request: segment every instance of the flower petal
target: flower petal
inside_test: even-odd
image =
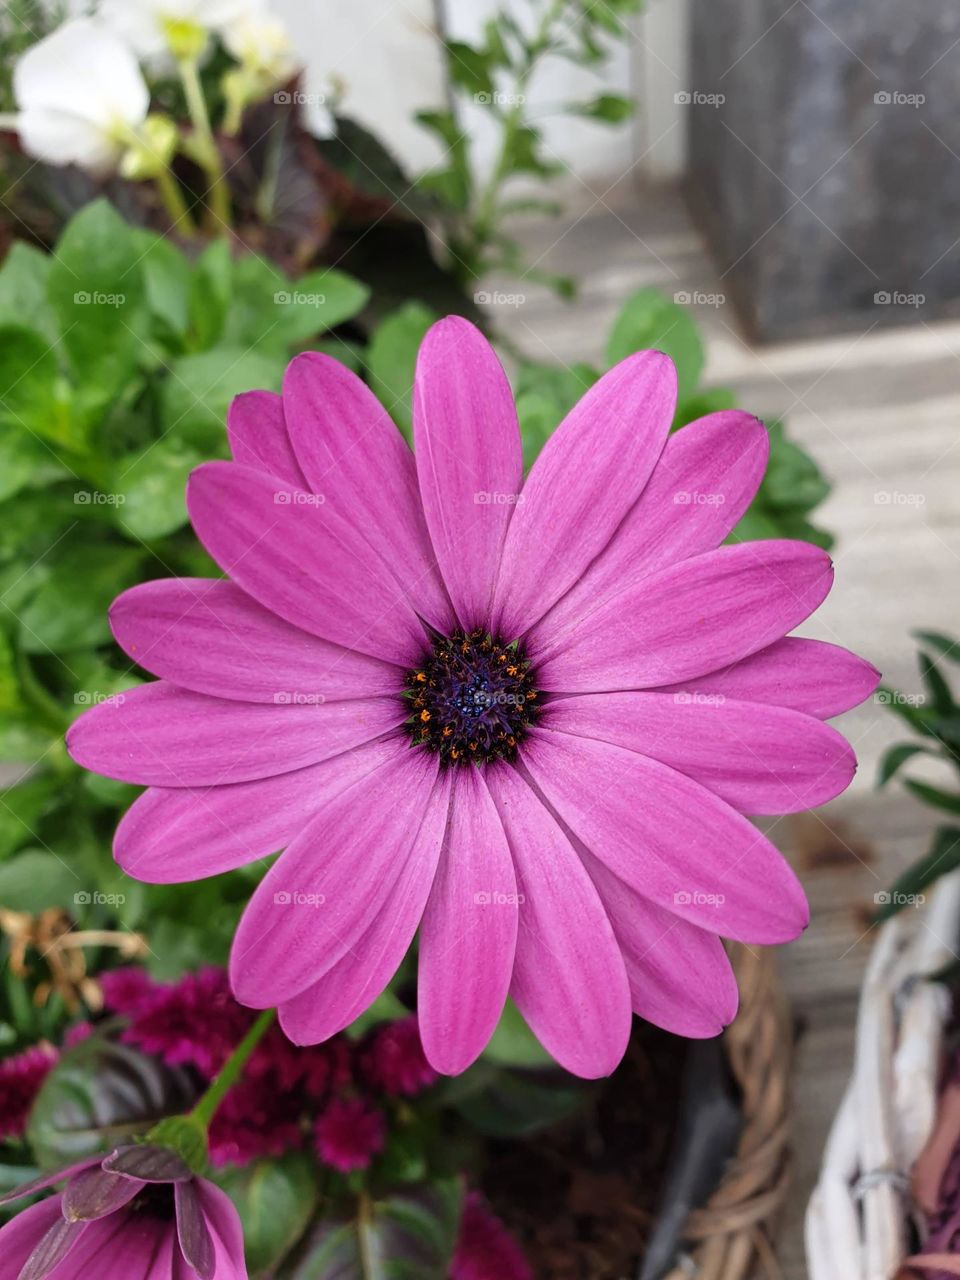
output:
[[[53,1196],[20,1211],[0,1229],[0,1280],[18,1280],[24,1265],[39,1243],[50,1230],[62,1223],[59,1197]]]
[[[601,862],[643,896],[710,932],[750,943],[776,943],[794,939],[806,926],[810,915],[801,885],[781,854],[749,821],[697,783],[658,762],[609,744],[536,728],[524,744],[523,761],[552,807]]]
[[[706,787],[745,814],[775,814],[797,812],[825,803],[848,787],[856,768],[855,755],[844,737],[818,719],[786,709],[729,699],[721,695],[697,697],[686,693],[619,692],[574,696],[547,703],[541,723],[546,727],[618,745],[666,764]]]
[[[139,584],[120,594],[110,607],[110,622],[115,637],[126,653],[144,669],[187,690],[228,699],[279,704],[306,703],[400,692],[403,678],[397,667],[320,639],[286,622],[258,604],[230,581],[170,578]]]
[[[208,462],[195,469],[188,482],[187,504],[197,536],[224,572],[257,601],[291,623],[332,642],[411,667],[426,647],[423,629],[388,568],[357,531],[332,508],[316,504],[319,496],[282,486],[269,475],[227,462]]]
[[[282,396],[269,391],[255,390],[239,394],[231,401],[227,417],[227,433],[232,457],[236,463],[275,476],[293,488],[305,490],[309,487],[295,455],[286,424]]]
[[[184,1259],[201,1280],[212,1280],[216,1266],[216,1260],[213,1239],[203,1213],[202,1206],[195,1181],[191,1180],[175,1182],[174,1190],[176,1221],[179,1247]]]
[[[322,763],[272,777],[228,785],[203,788],[151,788],[135,800],[121,820],[114,838],[114,858],[126,873],[147,883],[175,883],[200,879],[234,869],[276,853],[290,843],[332,797],[407,748],[405,739],[389,736],[344,752]]]
[[[77,1174],[68,1181],[62,1196],[62,1216],[69,1222],[102,1218],[116,1211],[135,1197],[143,1186],[130,1179],[121,1177],[99,1167],[91,1167]]]
[[[407,750],[332,799],[272,867],[258,887],[242,917],[235,936],[230,963],[232,989],[241,1003],[263,1008],[284,1003],[328,973],[341,958],[356,951],[361,939],[389,900],[418,833],[439,768],[436,755]]]
[[[577,403],[547,443],[526,481],[505,540],[493,611],[493,629],[505,637],[515,638],[534,624],[582,575],[590,563],[606,546],[641,493],[664,447],[676,404],[676,373],[671,360],[659,351],[635,353],[606,373]]]
[[[681,692],[700,697],[722,696],[787,707],[823,719],[838,715],[859,704],[873,692],[881,678],[880,673],[872,664],[840,646],[816,640],[788,636],[730,665],[665,687],[663,691],[672,693]]]
[[[195,1184],[203,1217],[212,1235],[215,1255],[215,1280],[247,1280],[248,1274],[245,1261],[242,1227],[237,1210],[227,1194],[217,1186],[205,1179],[197,1179]]]
[[[357,527],[406,591],[418,612],[445,634],[452,628],[453,614],[434,557],[418,490],[416,467],[413,454],[387,412],[365,382],[330,356],[307,352],[293,359],[284,378],[283,404],[293,446],[311,490],[325,495],[326,502]]]
[[[739,999],[736,981],[727,954],[719,938],[669,912],[630,888],[585,849],[580,854],[596,886],[621,948],[630,986],[633,1009],[638,1016],[673,1033],[691,1038],[710,1038],[720,1033],[735,1017]]]
[[[385,990],[407,953],[423,914],[437,867],[449,806],[452,776],[448,770],[438,777],[426,808],[424,818],[388,900],[355,947],[317,981],[279,1007],[280,1024],[288,1038],[299,1044],[316,1044],[330,1037],[357,1019]]]
[[[413,422],[419,486],[430,535],[443,578],[462,626],[486,625],[504,537],[522,481],[522,455],[518,420],[509,382],[491,346],[476,327],[460,317],[450,316],[433,325],[422,342],[416,365],[413,402]]]
[[[569,629],[611,597],[667,565],[716,548],[723,542],[752,501],[763,475],[769,454],[769,440],[763,423],[742,411],[721,411],[699,419],[670,436],[644,490],[604,550],[536,628],[529,647],[536,648],[540,635],[546,640]]]
[[[62,1269],[66,1274],[79,1277],[83,1273],[76,1260],[68,1257],[84,1233],[89,1229],[87,1223],[66,1220],[61,1216],[46,1232],[34,1248],[19,1274],[19,1280],[42,1280],[61,1269],[61,1264],[67,1262]]]
[[[191,787],[234,783],[300,769],[370,741],[401,723],[407,711],[398,698],[359,699],[315,705],[269,705],[232,702],[182,690],[160,680],[109,698],[84,714],[67,730],[67,748],[75,761],[91,771],[132,783],[166,787]]]
[[[456,772],[447,837],[421,927],[419,954],[418,1003],[419,1026],[426,1056],[435,1070],[448,1075],[460,1074],[479,1056],[496,1028],[509,991],[516,947],[518,921],[516,879],[509,846],[494,804],[479,770],[469,767]]]
[[[736,661],[779,639],[813,612],[827,595],[834,575],[828,554],[807,543],[772,540],[723,547],[669,567],[643,580],[607,602],[560,639],[553,639],[547,652],[534,655],[540,687],[549,691],[586,692],[650,687],[678,682]]]
[[[486,780],[502,821],[514,861],[520,902],[514,973],[510,993],[537,1038],[565,1069],[587,1079],[609,1074],[624,1056],[631,1028],[631,1000],[625,966],[614,932],[592,881],[563,831],[537,796],[512,767],[503,765],[487,769]]]

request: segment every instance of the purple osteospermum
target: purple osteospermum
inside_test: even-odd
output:
[[[165,1148],[143,1145],[120,1148],[105,1158],[97,1156],[23,1186],[0,1200],[2,1204],[65,1180],[63,1192],[23,1210],[0,1230],[0,1280],[85,1280],[94,1275],[122,1276],[127,1280],[247,1280],[240,1218],[226,1194],[207,1180],[195,1177],[177,1155]]]
[[[152,882],[185,881],[222,872],[286,848],[253,895],[234,940],[230,974],[237,998],[254,1007],[278,1006],[284,1031],[296,1042],[320,1042],[353,1021],[386,987],[420,926],[418,1014],[426,1054],[438,1071],[459,1073],[483,1050],[510,993],[542,1042],[568,1070],[589,1077],[611,1072],[626,1048],[632,1011],[685,1036],[713,1036],[735,1015],[737,992],[720,937],[768,944],[795,938],[809,918],[802,888],[775,847],[743,816],[808,809],[843,790],[856,767],[851,749],[823,720],[858,703],[876,686],[873,667],[834,645],[785,636],[820,605],[833,579],[829,556],[804,542],[721,545],[754,497],[769,449],[763,425],[743,412],[717,412],[669,436],[677,385],[672,362],[660,352],[638,352],[601,377],[556,430],[524,483],[517,415],[506,376],[484,337],[455,316],[430,330],[418,356],[414,400],[415,457],[369,388],[332,358],[307,353],[289,365],[282,397],[256,391],[235,399],[228,424],[234,461],[205,463],[192,474],[187,501],[197,535],[231,580],[162,580],[125,591],[110,610],[115,636],[130,656],[162,679],[88,711],[68,734],[73,757],[97,772],[150,787],[121,821],[114,854],[127,873]]]

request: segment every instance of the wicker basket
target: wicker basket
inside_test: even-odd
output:
[[[730,1068],[741,1093],[743,1124],[737,1151],[707,1204],[691,1214],[684,1231],[689,1251],[664,1280],[673,1280],[745,1280],[749,1276],[780,1276],[773,1245],[775,1227],[785,1198],[790,1170],[789,1084],[793,1049],[793,1030],[789,1010],[778,976],[774,951],[734,945],[730,951],[741,994],[739,1015],[723,1035]]]
[[[944,1028],[950,1004],[944,987],[924,980],[953,961],[960,922],[960,871],[942,878],[925,906],[898,914],[880,926],[863,984],[857,1023],[853,1072],[827,1141],[819,1180],[807,1208],[806,1245],[810,1280],[891,1280],[906,1259],[912,1206],[909,1193],[911,1169],[932,1131],[936,1114]]]

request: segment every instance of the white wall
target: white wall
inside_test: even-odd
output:
[[[530,89],[532,112],[542,116],[547,150],[584,179],[615,177],[629,169],[657,177],[672,176],[682,170],[684,154],[683,108],[674,103],[674,94],[687,89],[686,18],[689,0],[647,0],[647,11],[633,22],[634,40],[616,45],[604,78],[560,60],[551,61]],[[321,91],[332,72],[345,82],[344,109],[384,137],[414,174],[434,163],[440,151],[434,139],[412,121],[414,110],[444,103],[443,61],[437,37],[433,0],[272,0],[287,22],[308,68],[306,91]],[[603,91],[631,94],[639,100],[635,121],[616,128],[549,113],[556,104],[577,96],[589,97]],[[471,41],[504,0],[438,0],[449,35]],[[480,164],[491,162],[496,136],[487,109],[469,104],[464,119],[474,133]],[[505,0],[520,21],[530,12],[527,0]]]

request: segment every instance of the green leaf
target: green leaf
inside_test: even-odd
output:
[[[164,391],[162,414],[164,434],[181,441],[207,455],[217,456],[224,451],[227,410],[233,398],[242,392],[255,389],[279,391],[286,362],[283,355],[229,347],[217,347],[212,351],[184,356],[173,363]]]
[[[807,512],[824,500],[829,493],[830,487],[812,458],[785,436],[783,424],[775,421],[769,428],[770,456],[761,491],[766,501],[778,509]]]
[[[22,425],[0,422],[0,501],[5,501],[28,485],[40,486],[63,478],[69,474],[57,461],[55,453],[34,434]]]
[[[472,169],[468,136],[461,128],[453,112],[448,111],[421,111],[416,114],[416,120],[436,136],[444,148],[445,163],[423,175],[417,181],[417,187],[422,191],[433,195],[457,211],[465,211],[469,206],[473,189]]]
[[[906,778],[905,784],[915,795],[929,805],[953,814],[960,814],[960,794],[950,793],[929,784]]]
[[[932,749],[922,744],[908,744],[895,745],[887,750],[881,760],[878,771],[877,788],[884,786],[899,770],[907,761],[917,754],[926,752],[932,754]]]
[[[655,289],[646,287],[632,295],[621,310],[615,322],[607,344],[607,363],[612,366],[638,350],[658,349],[671,357],[677,367],[678,385],[678,399],[681,403],[691,397],[697,388],[704,364],[704,349],[695,322],[687,309],[670,301]]]
[[[453,84],[463,89],[469,94],[479,98],[481,103],[493,101],[494,83],[492,77],[492,62],[486,51],[475,48],[463,41],[455,40],[444,41],[447,55],[447,67]]]
[[[486,1060],[502,1066],[527,1067],[554,1066],[554,1060],[541,1045],[529,1028],[518,1008],[512,1000],[508,999],[498,1024],[482,1056]]]
[[[223,336],[223,344],[237,347],[248,346],[287,354],[292,346],[305,342],[349,319],[360,311],[369,297],[369,288],[338,270],[329,269],[312,272],[292,283],[271,265],[256,256],[246,256],[234,265],[234,300],[229,310]]]
[[[419,1186],[367,1204],[357,1220],[328,1219],[320,1222],[310,1238],[310,1246],[291,1273],[291,1280],[446,1280],[455,1245],[462,1203],[462,1187],[458,1179],[445,1179]]]
[[[916,863],[897,879],[891,890],[877,895],[878,908],[873,917],[878,923],[896,914],[907,905],[915,905],[920,894],[940,877],[960,867],[960,828],[949,827],[939,829],[936,833],[930,850],[927,855]]]
[[[236,1207],[242,1223],[246,1261],[251,1278],[272,1272],[302,1236],[318,1203],[319,1189],[315,1163],[299,1152],[278,1158],[259,1160],[240,1168],[226,1168],[218,1174],[217,1181],[230,1197]]]
[[[918,696],[906,695],[888,686],[880,684],[874,695],[877,704],[885,706],[919,733],[928,737],[938,737],[936,729],[936,718],[932,710],[922,705],[922,698]]]
[[[414,369],[418,350],[424,335],[437,318],[435,314],[420,303],[408,302],[385,318],[375,331],[370,342],[367,359],[369,378],[372,389],[400,427],[409,435],[412,429],[411,402]]]
[[[936,665],[936,661],[925,652],[921,650],[918,654],[918,663],[922,681],[932,701],[934,707],[937,712],[944,715],[950,714],[954,707],[954,702],[949,685]]]
[[[941,655],[956,663],[960,663],[960,642],[944,634],[940,633],[921,630],[917,630],[912,633],[916,639],[929,647],[937,650]]]
[[[64,860],[43,849],[29,848],[20,850],[0,867],[0,902],[9,909],[35,915],[50,907],[72,908],[75,904],[75,895],[84,891],[80,876]]]
[[[205,249],[196,262],[191,287],[188,308],[191,339],[190,344],[194,350],[205,351],[218,341],[222,333],[232,295],[233,283],[233,270],[228,240],[223,239],[214,242]]]
[[[37,724],[24,716],[12,716],[5,714],[0,717],[0,763],[23,766],[36,764],[58,746],[62,747],[62,739],[48,728]]]
[[[193,272],[189,261],[170,240],[148,231],[140,231],[137,235],[137,242],[142,252],[141,267],[143,273],[147,308],[157,324],[158,337],[167,345],[179,349],[190,325],[191,317],[190,313]]]
[[[0,324],[14,324],[26,326],[36,331],[50,343],[55,343],[59,336],[56,319],[48,301],[48,281],[52,257],[22,240],[14,240],[0,270]]]
[[[36,842],[38,838],[35,829],[40,818],[57,798],[58,784],[51,776],[44,775],[21,782],[0,792],[0,860],[4,858],[30,841]]]
[[[143,339],[146,319],[144,274],[141,263],[142,252],[136,233],[105,198],[86,206],[70,220],[57,244],[49,273],[48,296],[62,332],[62,345],[69,358],[78,384],[78,400],[87,416],[104,409],[127,381],[136,363],[147,353]]]
[[[673,429],[678,429],[706,415],[735,408],[737,403],[735,391],[728,388],[714,388],[699,392],[678,404],[673,423]]]
[[[4,631],[0,631],[0,714],[5,715],[18,710],[21,706],[21,700],[15,655],[9,638]]]
[[[79,438],[70,422],[66,404],[67,390],[60,376],[56,355],[45,339],[33,330],[16,325],[0,326],[0,423],[7,424],[5,433],[6,449],[17,467],[16,455],[33,459],[36,466],[53,461],[51,454],[35,437],[40,437],[62,444],[76,443]],[[7,496],[21,487],[22,482],[18,476],[13,479],[2,477],[0,483]],[[10,433],[10,428],[19,433],[19,439]]]
[[[26,1136],[41,1168],[53,1168],[68,1164],[141,1135],[161,1119],[187,1110],[196,1097],[196,1088],[185,1071],[171,1067],[128,1046],[114,1042],[101,1032],[68,1049],[45,1079],[30,1114]]]
[[[587,102],[575,104],[567,109],[571,114],[612,124],[622,124],[634,114],[635,106],[633,99],[620,95],[605,93]]]
[[[563,172],[563,164],[549,160],[541,154],[542,138],[540,131],[531,125],[523,125],[514,129],[506,140],[503,158],[504,174],[531,174],[543,178],[550,177]]]
[[[541,1072],[498,1070],[485,1081],[481,1073],[490,1071],[485,1063],[480,1062],[458,1079],[465,1089],[471,1074],[477,1072],[484,1086],[475,1092],[469,1092],[456,1103],[456,1110],[479,1132],[492,1138],[518,1138],[530,1135],[549,1127],[578,1112],[590,1096],[589,1087],[573,1082],[571,1077],[559,1071]]]
[[[188,476],[195,466],[205,460],[205,455],[175,439],[165,437],[138,454],[119,460],[116,464],[112,488],[122,500],[116,508],[116,525],[136,539],[147,541],[167,536],[186,524],[185,488]]]
[[[75,543],[66,548],[44,584],[22,610],[20,616],[21,645],[24,651],[31,654],[70,652],[94,647],[111,639],[106,610],[114,597],[135,580],[144,558],[144,552],[136,548],[105,544],[81,545]]]

